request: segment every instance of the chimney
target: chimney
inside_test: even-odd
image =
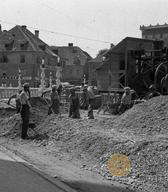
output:
[[[26,25],[22,25],[21,27],[22,29],[26,29],[28,27]]]
[[[73,43],[68,43],[69,48],[70,47],[73,47]]]
[[[39,30],[35,30],[35,35],[38,39],[39,37]]]
[[[112,42],[110,45],[110,48],[113,48],[114,46],[114,44]]]

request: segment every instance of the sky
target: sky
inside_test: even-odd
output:
[[[168,0],[0,0],[0,23],[2,26],[2,30],[8,30],[16,25],[27,25],[27,28],[34,33],[34,29],[38,29],[40,32],[40,38],[49,45],[62,46],[67,46],[69,42],[74,44],[74,46],[78,46],[89,53],[94,58],[100,49],[110,48],[110,43],[116,44],[126,37],[136,37],[141,38],[140,25],[152,25],[168,23]]]

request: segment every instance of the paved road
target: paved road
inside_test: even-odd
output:
[[[22,162],[19,162],[15,160],[7,154],[3,152],[0,149],[0,192],[73,192],[75,191],[71,189],[60,182],[57,182],[60,184],[56,185],[58,184],[54,182],[48,177],[43,177],[37,170],[29,168],[31,167]]]

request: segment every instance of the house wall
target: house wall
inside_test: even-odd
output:
[[[142,37],[143,39],[158,40],[163,40],[165,44],[165,46],[168,46],[168,27],[164,27],[166,28],[156,28],[148,29],[146,28],[145,30],[145,27],[142,31]]]
[[[52,72],[52,75],[54,79],[55,77],[56,71],[56,67],[55,67],[57,62],[56,59],[48,55],[44,55],[40,53],[31,51],[26,52],[26,51],[6,52],[7,51],[3,52],[0,52],[0,57],[1,59],[3,55],[7,56],[8,60],[9,61],[5,62],[0,61],[0,86],[4,85],[9,86],[14,86],[14,87],[18,86],[18,71],[20,68],[22,77],[22,83],[27,82],[29,82],[31,87],[38,87],[40,83],[40,76],[41,72],[40,68],[41,62],[41,58],[44,58],[45,62],[44,62],[46,70],[45,71],[47,84],[48,85],[50,72]],[[21,62],[20,57],[24,55],[25,57],[25,62]]]
[[[70,46],[64,47],[52,48],[53,52],[54,52],[59,55],[59,56],[61,60],[62,72],[62,76],[61,80],[65,82],[66,81],[78,84],[82,81],[84,74],[85,73],[87,72],[86,67],[87,61],[88,63],[88,58],[84,53],[79,47],[73,46],[72,45]]]
[[[88,62],[88,74],[89,84],[92,85],[97,85],[97,78],[96,69],[100,64],[101,66],[102,62],[95,62],[91,61],[93,62]]]
[[[146,42],[142,40],[129,39],[129,41],[125,42],[125,46],[123,46],[120,51],[119,49],[117,52],[111,52],[101,68],[100,69],[96,71],[98,83],[99,90],[103,91],[114,90],[118,90],[122,88],[127,85],[131,86],[133,88],[135,85],[134,81],[136,74],[136,62],[134,58],[132,57],[131,52],[133,50],[139,50],[143,49],[148,50],[152,50],[153,48],[153,42]],[[126,60],[126,54],[127,56],[127,63]],[[126,66],[126,62],[127,64],[127,69]]]

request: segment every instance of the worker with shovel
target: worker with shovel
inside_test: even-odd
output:
[[[80,108],[80,104],[78,96],[75,92],[75,89],[73,88],[70,89],[70,94],[69,98],[70,102],[69,115],[69,117],[76,118],[80,118],[80,114],[79,110]]]
[[[22,125],[22,129],[21,138],[23,139],[27,139],[28,137],[27,133],[29,125],[29,118],[31,105],[29,99],[30,101],[30,93],[29,84],[27,83],[26,82],[23,86],[23,90],[20,94],[20,98],[21,108],[20,113],[21,111]]]
[[[132,97],[131,88],[129,87],[125,87],[124,90],[124,94],[123,94],[121,99],[121,103],[119,107],[119,113],[123,113],[124,112],[132,107]]]
[[[59,114],[59,104],[60,106],[59,95],[58,94],[56,85],[53,85],[52,87],[52,91],[50,96],[51,100],[51,104],[48,111],[48,115],[50,115],[52,113]]]

